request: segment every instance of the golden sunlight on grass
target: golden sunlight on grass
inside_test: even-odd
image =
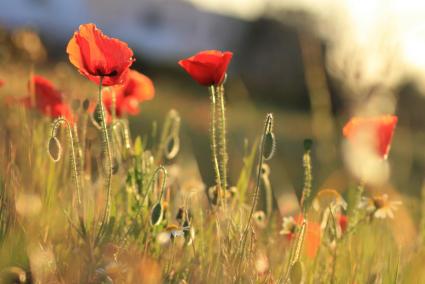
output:
[[[203,8],[252,20],[263,15],[297,27],[296,38],[307,107],[302,109],[263,103],[267,91],[256,101],[250,99],[249,85],[237,71],[241,58],[236,50],[202,50],[173,62],[173,67],[159,65],[151,69],[131,43],[108,35],[92,22],[76,26],[55,56],[37,33],[28,28],[0,33],[0,247],[0,283],[370,283],[422,283],[424,278],[425,198],[423,145],[425,137],[413,122],[414,103],[404,105],[399,94],[406,77],[424,86],[425,58],[422,25],[410,30],[410,23],[421,23],[413,9],[425,11],[425,6],[415,2],[355,1],[252,1],[190,0]],[[260,58],[250,54],[252,62]]]

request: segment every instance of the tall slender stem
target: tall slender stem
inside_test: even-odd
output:
[[[102,133],[104,146],[104,151],[106,158],[107,163],[106,167],[107,171],[106,184],[106,190],[107,194],[106,197],[106,201],[103,215],[101,225],[99,232],[98,239],[104,226],[106,221],[109,217],[110,206],[111,186],[112,177],[113,173],[112,164],[112,157],[111,153],[109,137],[106,123],[105,114],[105,109],[103,104],[102,95],[102,87],[103,77],[101,77],[99,84],[98,103],[100,107],[100,113]]]
[[[289,277],[290,278],[291,271],[297,261],[299,261],[302,248],[307,228],[307,220],[305,217],[301,225],[299,233],[297,235],[296,241],[292,248],[291,247],[290,255],[287,268],[284,279],[284,281],[282,282],[282,277],[278,278],[280,279],[279,283],[285,283],[290,283]]]
[[[361,180],[356,190],[356,193],[354,203],[354,208],[352,208],[351,217],[351,219],[349,223],[348,230],[349,231],[353,230],[357,225],[359,223],[360,217],[360,208],[359,208],[361,204],[364,191],[365,187],[365,181]]]
[[[306,216],[307,212],[307,203],[311,194],[312,188],[312,172],[311,151],[311,140],[305,140],[304,143],[305,150],[304,151],[303,158],[304,178],[304,182],[303,189],[300,201],[300,205],[302,210],[303,215]]]
[[[221,192],[222,188],[220,171],[219,166],[217,155],[216,128],[216,96],[214,86],[212,86],[208,89],[210,90],[211,98],[211,131],[211,144],[212,158],[214,167],[216,184],[218,188],[217,193],[219,197],[217,198],[221,199]]]
[[[256,208],[261,184],[262,171],[264,159],[265,137],[269,126],[273,118],[272,114],[268,114],[265,121],[264,128],[261,141],[259,154],[259,158],[257,177],[255,189],[251,207],[246,226],[245,227],[242,236],[240,250],[240,254],[243,256],[245,249],[246,242],[249,229],[251,223],[252,217]],[[240,268],[242,261],[239,261],[238,273],[240,272]],[[243,257],[240,258],[243,259]]]
[[[219,85],[221,86],[217,86],[218,100],[220,115],[219,124],[219,135],[220,139],[219,144],[220,148],[219,153],[221,160],[220,159],[221,177],[223,190],[227,190],[227,172],[228,156],[227,152],[226,131],[226,121],[225,106],[224,93],[224,89],[223,85]]]

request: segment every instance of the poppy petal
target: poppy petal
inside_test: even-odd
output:
[[[122,84],[130,67],[134,61],[133,56],[133,52],[126,43],[114,38],[110,38],[102,33],[103,32],[90,22],[89,24],[80,25],[79,30],[74,33],[67,46],[67,51],[70,61],[79,71],[83,75],[97,84],[100,84],[100,79],[103,78],[102,85],[107,86]]]
[[[218,85],[222,83],[224,79],[228,66],[233,55],[230,51],[222,52],[215,50],[206,50],[199,53],[186,59],[181,60],[177,63],[196,81],[200,84],[205,86]]]

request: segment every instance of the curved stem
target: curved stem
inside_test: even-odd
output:
[[[102,95],[102,87],[103,77],[101,77],[99,84],[98,103],[100,107],[100,111],[101,125],[103,140],[104,145],[104,149],[106,156],[107,165],[106,166],[107,170],[106,185],[106,201],[103,215],[100,229],[98,235],[99,236],[106,222],[109,217],[110,206],[111,188],[111,184],[113,172],[112,165],[112,157],[111,153],[109,137],[106,123],[105,114],[105,109],[103,104]]]
[[[57,133],[57,129],[58,129],[60,125],[65,124],[67,129],[71,147],[72,163],[73,170],[76,188],[77,194],[77,198],[79,209],[83,208],[82,207],[81,193],[80,184],[80,176],[76,160],[76,153],[74,144],[74,140],[72,128],[69,122],[63,117],[58,117],[53,123],[51,137],[56,137]]]
[[[162,166],[162,165],[158,167],[153,174],[147,186],[147,191],[144,197],[143,196],[143,200],[142,204],[144,204],[148,195],[150,194],[152,184],[154,181],[159,172],[162,171],[164,175],[162,180],[161,191],[159,200],[161,201],[165,192],[166,183],[167,175],[167,171],[164,166]]]
[[[175,133],[179,129],[180,125],[180,118],[177,113],[173,108],[169,113],[168,113],[163,126],[159,143],[159,145],[156,152],[155,159],[158,163],[162,163],[161,162],[168,138]]]

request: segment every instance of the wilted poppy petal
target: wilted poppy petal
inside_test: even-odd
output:
[[[123,85],[119,85],[113,86],[109,88],[105,88],[102,94],[103,96],[103,101],[109,113],[113,112],[112,111],[112,99],[115,94],[115,111],[118,118],[124,114],[137,115],[139,112],[139,104],[144,101],[152,99],[154,96],[155,90],[152,81],[146,76],[134,70],[129,70],[128,76]]]
[[[349,140],[354,143],[359,143],[359,137],[365,136],[365,134],[371,136],[373,145],[369,145],[375,149],[378,155],[385,159],[387,156],[390,149],[392,139],[394,131],[396,125],[398,120],[397,116],[391,115],[382,115],[384,116],[370,117],[354,117],[344,126],[343,131],[343,135]]]

